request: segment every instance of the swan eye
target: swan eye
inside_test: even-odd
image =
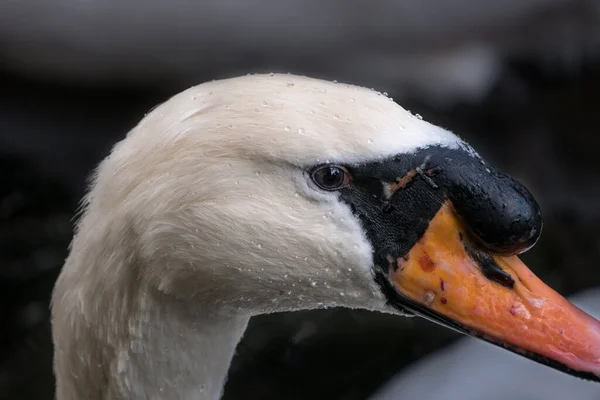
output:
[[[324,165],[326,166],[321,166],[314,169],[311,175],[312,179],[319,188],[330,191],[337,190],[346,186],[351,183],[351,178],[348,172],[342,167],[331,165]]]

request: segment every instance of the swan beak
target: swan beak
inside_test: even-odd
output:
[[[477,249],[469,240],[469,235],[451,207],[446,205],[435,216],[421,240],[411,249],[408,255],[397,260],[389,260],[388,280],[394,288],[401,305],[416,314],[464,333],[475,336],[565,372],[587,379],[600,381],[600,322],[577,308],[535,276],[516,256],[503,256],[491,254]]]

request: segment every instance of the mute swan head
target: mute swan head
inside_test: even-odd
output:
[[[542,283],[514,256],[532,246],[541,232],[541,216],[535,200],[520,183],[488,166],[471,147],[456,136],[409,113],[387,97],[364,88],[288,75],[256,75],[202,84],[178,94],[149,113],[97,168],[69,254],[53,295],[53,329],[58,398],[218,398],[234,348],[250,316],[270,312],[341,306],[422,316],[465,333],[472,334],[562,370],[594,380],[600,371],[600,330],[598,322],[577,309]]]

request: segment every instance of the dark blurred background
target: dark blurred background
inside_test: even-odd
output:
[[[598,135],[600,84],[600,0],[498,0],[385,0],[369,2],[354,0],[161,1],[73,0],[0,0],[0,399],[53,399],[52,352],[48,309],[50,293],[67,252],[72,232],[72,218],[84,190],[87,174],[149,109],[185,88],[209,80],[257,72],[290,72],[363,85],[387,92],[404,107],[459,134],[476,147],[489,161],[523,181],[539,199],[546,217],[542,241],[523,258],[538,275],[564,296],[600,286],[600,139]],[[364,399],[425,356],[459,340],[458,335],[423,320],[336,309],[265,316],[253,319],[235,357],[225,392],[225,399]]]

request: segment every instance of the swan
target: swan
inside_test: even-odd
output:
[[[344,307],[422,317],[505,348],[568,373],[592,380],[600,380],[600,324],[538,280],[516,256],[534,245],[542,231],[541,209],[526,187],[486,163],[473,148],[451,132],[428,123],[375,90],[294,75],[263,74],[208,82],[181,92],[148,113],[98,166],[83,204],[68,255],[52,295],[52,318],[57,399],[219,399],[232,356],[252,315],[293,310]]]

